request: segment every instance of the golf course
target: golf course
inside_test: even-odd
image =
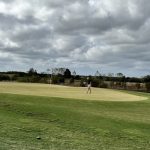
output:
[[[150,94],[148,93],[133,92],[99,88],[92,88],[92,94],[86,94],[87,87],[71,87],[55,85],[27,83],[5,82],[0,82],[0,150],[150,150]]]

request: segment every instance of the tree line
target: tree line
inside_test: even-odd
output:
[[[77,75],[75,71],[71,72],[68,68],[59,68],[47,69],[47,71],[46,72],[38,73],[34,68],[30,68],[27,72],[7,71],[9,72],[0,72],[0,81],[13,81],[22,82],[39,83],[43,83],[50,84],[48,83],[57,84],[62,84],[74,86],[86,86],[86,84],[87,76],[85,76]],[[127,77],[121,73],[118,73],[115,75],[111,73],[110,73],[107,75],[103,75],[101,74],[97,71],[94,76],[90,76],[91,82],[92,80],[92,86],[95,87],[105,88],[122,89],[132,90],[145,91],[150,92],[150,75],[145,76],[140,78],[136,77]]]

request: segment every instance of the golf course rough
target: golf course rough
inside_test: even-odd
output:
[[[64,98],[81,99],[87,100],[114,101],[138,101],[145,100],[148,98],[141,96],[139,96],[115,90],[98,88],[92,88],[92,94],[86,94],[86,90],[88,90],[84,87],[72,87],[55,85],[30,83],[15,83],[1,82],[0,85],[0,93],[10,93],[14,94],[31,95],[41,96],[56,97]]]
[[[0,84],[0,150],[149,150],[150,146],[150,93],[129,92],[133,94],[130,94],[114,90],[92,88],[92,95],[86,95],[86,88],[79,88],[59,86],[40,84],[10,83],[0,83]],[[147,100],[144,100],[146,96]]]
[[[150,146],[150,99],[150,94],[143,93],[139,94],[148,97],[148,99],[143,101],[122,102],[118,101],[90,101],[69,99],[63,98],[59,98],[40,96],[33,96],[13,94],[8,94],[0,93],[0,150],[149,150]]]

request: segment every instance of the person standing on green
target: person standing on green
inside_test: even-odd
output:
[[[87,79],[87,94],[91,94],[92,90],[91,92],[91,80],[88,76]]]

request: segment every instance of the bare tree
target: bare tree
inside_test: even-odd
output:
[[[76,74],[75,69],[72,74],[75,78]]]
[[[96,77],[99,77],[100,75],[99,71],[97,70],[95,74]]]
[[[122,77],[125,76],[121,73],[117,73],[116,76],[118,77]]]
[[[58,75],[59,74],[64,75],[64,73],[66,70],[66,68],[52,68],[52,74],[54,75]]]
[[[48,67],[47,72],[49,76],[49,84],[51,84],[52,76],[52,69],[49,69]]]

